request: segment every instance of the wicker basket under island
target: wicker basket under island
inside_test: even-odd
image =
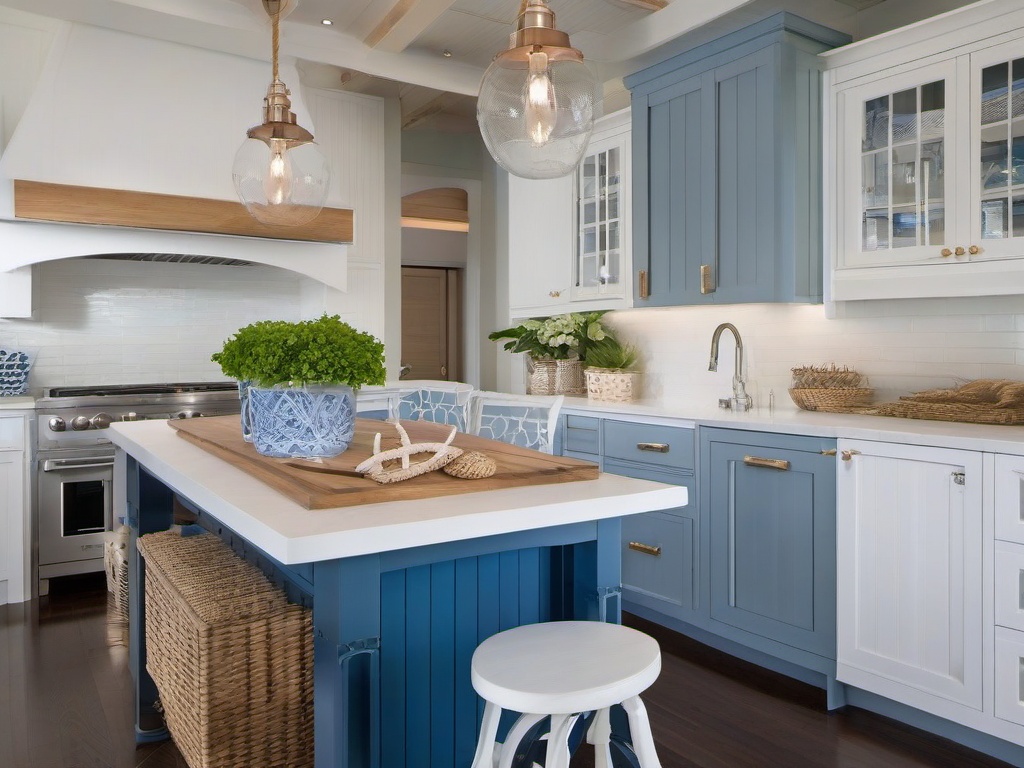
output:
[[[138,544],[146,565],[145,593],[147,668],[156,683],[167,727],[190,768],[304,767],[313,765],[313,654],[310,610],[288,603],[284,595],[257,569],[237,556],[213,534],[182,536],[175,532],[159,532],[140,537]]]

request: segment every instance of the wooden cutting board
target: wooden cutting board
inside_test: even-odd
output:
[[[309,510],[394,501],[403,501],[524,486],[597,479],[599,472],[597,464],[570,458],[554,456],[476,436],[460,433],[452,444],[465,450],[476,450],[496,460],[497,470],[493,477],[471,480],[455,478],[436,470],[402,482],[382,485],[354,473],[354,468],[371,455],[374,435],[382,433],[382,450],[399,446],[399,439],[393,425],[379,420],[357,419],[355,436],[349,448],[339,456],[319,462],[297,459],[277,459],[259,455],[253,446],[242,439],[238,415],[167,421],[179,435],[279,491]],[[444,442],[452,428],[428,422],[402,421],[413,442]]]

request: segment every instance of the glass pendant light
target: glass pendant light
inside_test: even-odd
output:
[[[233,177],[237,194],[251,215],[264,224],[280,226],[297,226],[309,222],[319,214],[327,197],[330,171],[327,161],[315,143],[311,133],[297,124],[295,114],[291,111],[290,92],[279,77],[278,59],[279,41],[279,17],[285,0],[263,0],[263,6],[272,19],[272,80],[264,100],[263,123],[248,130],[246,139],[236,154],[233,166]]]
[[[555,29],[555,16],[544,0],[523,0],[515,32],[511,35],[510,48],[497,54],[483,77],[477,104],[477,118],[485,144],[496,162],[508,172],[521,177],[535,179],[554,178],[572,173],[585,152],[593,126],[593,117],[597,83],[583,61],[583,53],[571,47],[567,34]]]

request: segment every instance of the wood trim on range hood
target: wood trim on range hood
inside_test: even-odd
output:
[[[253,219],[242,204],[223,200],[66,185],[14,179],[14,214],[16,219],[34,220],[232,235],[275,239],[341,243],[351,243],[353,239],[353,213],[351,209],[324,208],[314,220],[304,225],[293,227],[270,227]]]

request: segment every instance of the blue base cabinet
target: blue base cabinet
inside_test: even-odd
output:
[[[702,513],[707,523],[707,579],[711,630],[761,646],[760,639],[835,661],[836,649],[836,465],[834,440],[702,427],[701,431]]]
[[[621,519],[622,608],[733,655],[826,689],[830,708],[844,704],[844,688],[836,682],[836,440],[721,428],[633,422],[622,419],[563,414],[560,432],[563,453],[601,463],[603,471],[688,487],[690,503],[685,507]]]
[[[786,13],[781,13],[626,77],[625,82],[632,94],[634,307],[753,302],[818,302],[822,301],[821,142],[821,65],[816,54],[849,41],[850,37]]]

